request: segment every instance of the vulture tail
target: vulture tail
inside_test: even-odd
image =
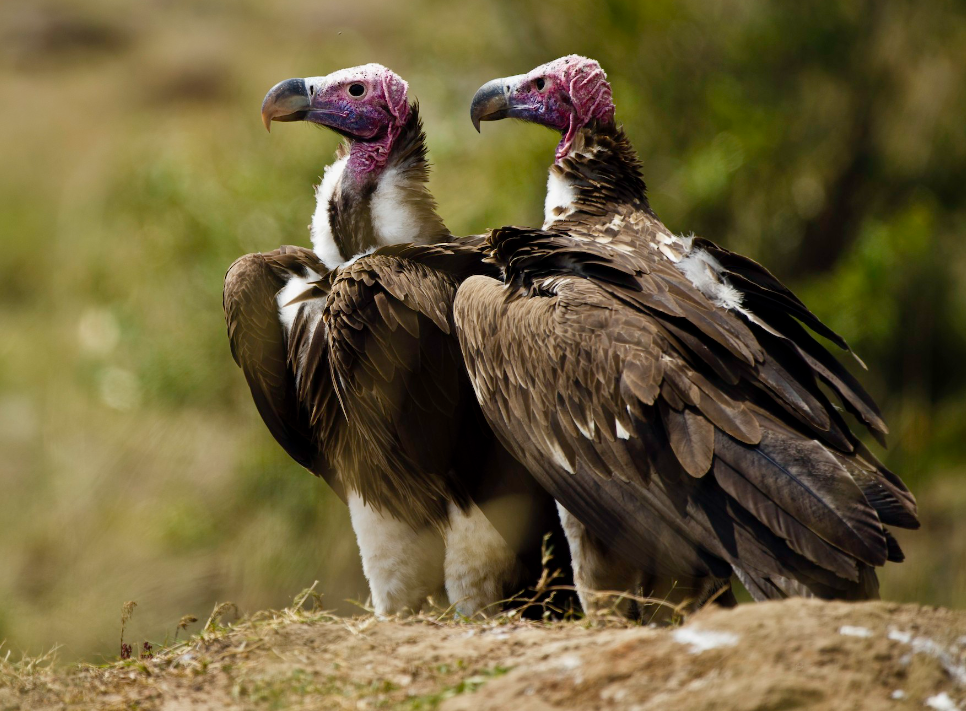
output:
[[[762,434],[759,445],[745,445],[718,431],[715,438],[715,455],[746,483],[741,490],[758,490],[772,505],[759,520],[784,539],[791,532],[806,529],[826,543],[858,561],[871,565],[881,565],[887,560],[887,546],[882,523],[841,458],[817,441],[790,430],[762,412],[759,416]],[[757,496],[737,499],[740,504],[756,513]],[[715,467],[715,474],[724,488],[728,488],[727,469]],[[803,555],[810,557],[804,550],[814,550],[802,535],[791,539],[797,541]],[[830,558],[817,561],[831,571],[838,568]]]
[[[855,447],[856,454],[866,466],[867,479],[875,485],[868,485],[869,489],[876,490],[865,492],[866,496],[881,499],[883,507],[890,510],[885,514],[895,521],[883,519],[883,523],[903,528],[916,529],[920,526],[918,518],[916,499],[900,478],[881,464],[865,445],[857,441]]]
[[[888,530],[886,532],[886,537],[888,549],[888,560],[892,562],[904,562],[905,556],[898,542]]]
[[[812,581],[805,582],[786,577],[773,575],[764,575],[754,570],[736,567],[735,572],[736,576],[755,601],[782,599],[789,597],[806,597],[833,600],[859,601],[879,599],[879,583],[874,569],[870,566],[860,566],[859,579],[855,582],[850,582],[840,587],[832,587]]]
[[[763,537],[781,570],[741,558],[731,560],[737,576],[756,600],[802,595],[827,599],[861,600],[878,598],[878,582],[874,568],[888,561],[901,561],[904,557],[896,539],[885,529],[885,525],[916,527],[915,503],[903,486],[897,486],[871,455],[863,457],[867,450],[847,456],[790,429],[765,412],[755,410],[763,437],[757,446],[739,442],[718,429],[715,433],[714,460],[710,474],[731,499],[776,538]]]

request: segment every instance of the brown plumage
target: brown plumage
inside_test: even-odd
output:
[[[275,298],[293,273],[302,275],[306,269],[324,270],[315,254],[306,248],[283,246],[271,253],[246,255],[234,262],[226,274],[223,298],[229,341],[233,358],[242,369],[260,415],[279,444],[301,465],[324,479],[345,502],[344,490],[331,463],[332,453],[340,450],[337,408],[332,407],[334,392],[330,381],[315,394],[317,399],[310,408],[302,407],[291,346],[305,340],[298,335],[288,339],[279,320]],[[325,368],[327,350],[318,354],[321,367]],[[304,332],[305,318],[299,323],[299,331]]]
[[[486,416],[515,453],[568,511],[620,555],[655,575],[724,578],[735,572],[757,599],[796,594],[850,598],[875,597],[877,585],[872,568],[903,556],[884,526],[918,527],[915,501],[900,479],[883,467],[859,441],[821,386],[826,388],[878,438],[887,432],[879,411],[858,382],[801,324],[847,349],[846,345],[763,267],[703,240],[672,236],[649,207],[638,161],[621,129],[594,122],[577,133],[572,152],[553,165],[551,176],[573,187],[573,203],[549,216],[545,231],[506,227],[492,232],[485,243],[492,261],[504,271],[502,281],[475,275],[460,288],[455,305],[456,321],[468,368]]]
[[[403,522],[412,532],[437,531],[445,537],[454,509],[469,514],[474,503],[484,512],[517,559],[515,572],[498,581],[505,584],[494,600],[516,593],[539,578],[543,536],[557,525],[554,501],[505,450],[485,421],[469,383],[452,320],[452,303],[458,287],[468,275],[497,274],[497,268],[484,262],[480,238],[453,239],[441,221],[425,184],[428,174],[425,139],[415,104],[389,156],[387,167],[419,227],[419,244],[381,244],[372,203],[380,185],[350,181],[337,185],[325,210],[332,239],[341,256],[363,254],[329,271],[310,250],[290,247],[242,257],[227,271],[223,301],[233,356],[244,372],[260,414],[277,440],[295,460],[330,483],[344,500],[356,495],[379,515]],[[389,583],[380,599],[377,581],[370,577],[379,613],[399,612],[405,607],[392,602],[397,594],[417,606],[420,600]],[[491,560],[473,560],[455,562],[488,577]],[[303,285],[281,300],[278,295],[289,284]],[[417,549],[397,553],[409,557],[429,554]],[[412,580],[415,591],[432,582]],[[377,560],[391,574],[392,560]],[[280,317],[280,309],[290,314],[288,327]]]
[[[359,460],[340,468],[342,484],[415,528],[430,522],[442,526],[450,500],[465,509],[493,441],[472,394],[451,322],[451,306],[457,287],[468,275],[488,272],[480,251],[469,244],[455,242],[430,245],[387,246],[329,274],[307,294],[294,324],[291,344],[293,365],[305,364],[299,380],[298,399],[307,405],[310,421],[324,423],[340,408],[361,441],[341,455]],[[319,315],[313,314],[312,305],[316,298],[324,304]],[[325,328],[311,328],[313,318],[325,323]]]

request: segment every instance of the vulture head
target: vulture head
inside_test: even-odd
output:
[[[574,138],[579,130],[593,121],[614,123],[614,109],[611,88],[598,62],[578,55],[568,55],[538,67],[525,74],[492,80],[480,87],[471,104],[471,119],[479,132],[481,121],[515,118],[549,127],[560,132],[563,136],[556,152],[556,160],[560,160],[570,152]]]
[[[346,138],[337,151],[335,162],[327,166],[316,192],[316,208],[309,227],[314,251],[328,269],[334,269],[381,246],[411,242],[424,243],[439,241],[449,233],[436,212],[435,202],[427,187],[429,172],[425,141],[417,104],[408,102],[408,84],[394,72],[377,63],[335,71],[325,76],[289,79],[276,84],[263,99],[261,115],[267,129],[273,121],[304,121],[325,127]]]
[[[306,121],[326,127],[347,138],[350,143],[350,164],[360,176],[376,172],[385,166],[395,140],[406,125],[411,110],[407,97],[408,85],[402,78],[384,66],[374,63],[340,70],[325,76],[289,79],[276,84],[264,98],[261,110],[263,122],[269,131],[272,121]]]

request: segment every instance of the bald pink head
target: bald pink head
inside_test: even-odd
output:
[[[393,145],[409,118],[408,84],[394,72],[379,64],[368,64],[340,70],[324,76],[287,80],[278,84],[270,90],[263,101],[262,116],[267,128],[271,121],[307,121],[327,127],[348,138],[352,144],[350,150],[349,167],[363,175],[371,173],[385,166]]]
[[[568,55],[540,66],[525,74],[494,80],[482,86],[474,98],[471,108],[471,116],[478,129],[480,121],[510,117],[544,125],[561,132],[562,136],[555,158],[559,161],[570,152],[575,136],[579,130],[593,121],[613,123],[615,110],[610,86],[598,62],[578,55]]]

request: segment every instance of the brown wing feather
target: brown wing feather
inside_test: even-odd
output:
[[[288,343],[279,320],[276,296],[290,275],[303,275],[305,267],[324,271],[313,252],[295,247],[283,247],[273,252],[247,255],[235,261],[226,274],[223,301],[232,355],[242,369],[259,413],[272,434],[289,455],[304,467],[324,478],[344,501],[344,495],[324,443],[336,446],[330,436],[334,428],[312,418],[300,402],[296,371],[290,359],[290,352],[306,346],[306,320],[302,318]],[[327,371],[327,365],[322,361],[322,369]],[[332,418],[329,411],[324,417]]]
[[[469,497],[451,467],[458,441],[461,415],[458,411],[461,361],[457,345],[439,328],[437,303],[451,303],[458,282],[445,273],[431,271],[415,261],[403,264],[386,255],[370,255],[342,269],[334,281],[326,310],[327,338],[335,381],[349,420],[357,424],[365,443],[365,459],[346,471],[347,484],[378,508],[387,508],[394,517],[413,523],[444,520],[450,499],[465,507]]]
[[[463,284],[456,299],[456,318],[468,367],[482,405],[491,422],[547,488],[600,537],[621,542],[627,555],[656,574],[700,575],[719,570],[723,561],[739,569],[761,589],[780,594],[801,585],[821,596],[853,596],[873,588],[864,570],[898,554],[886,534],[876,507],[889,496],[892,520],[907,520],[908,508],[893,504],[899,493],[880,486],[880,501],[870,501],[852,475],[860,461],[856,441],[819,388],[807,361],[775,361],[755,325],[711,304],[668,262],[562,234],[503,228],[490,236],[492,258],[504,268],[506,286],[477,277]],[[722,482],[704,475],[719,458],[737,474]],[[596,429],[614,426],[615,438]],[[526,363],[523,380],[515,365]]]
[[[686,407],[680,411],[674,409],[662,400],[659,408],[671,447],[683,467],[691,476],[700,478],[707,473],[711,465],[714,453],[714,426],[692,407]]]
[[[383,248],[344,267],[333,281],[325,315],[334,382],[363,449],[355,463],[347,469],[348,484],[376,506],[409,523],[444,520],[449,502],[465,507],[471,500],[479,505],[532,573],[539,574],[542,537],[556,525],[556,503],[507,451],[487,425],[473,392],[452,323],[452,305],[459,283],[471,273],[494,273],[472,241],[457,243]],[[512,517],[499,513],[512,510]]]

